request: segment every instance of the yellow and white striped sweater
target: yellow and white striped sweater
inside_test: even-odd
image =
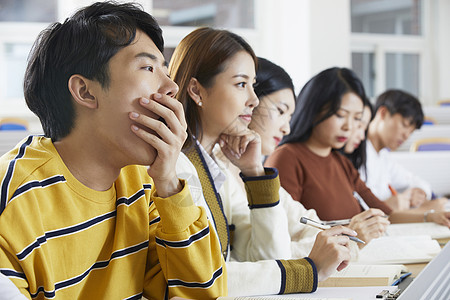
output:
[[[12,280],[22,293],[32,299],[138,299],[142,296],[152,299],[162,299],[176,295],[188,298],[208,299],[226,295],[226,277],[223,258],[215,231],[210,229],[204,209],[194,205],[186,184],[181,192],[168,198],[159,198],[154,195],[153,180],[148,176],[145,166],[130,166],[123,168],[113,186],[108,191],[95,191],[85,186],[73,177],[62,161],[50,139],[38,136],[30,137],[20,142],[17,147],[0,158],[0,272]]]

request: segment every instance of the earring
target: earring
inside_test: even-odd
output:
[[[202,107],[202,103],[203,105],[202,101],[199,101],[197,105],[200,107]]]

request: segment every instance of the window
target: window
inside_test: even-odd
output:
[[[153,0],[153,14],[161,26],[210,26],[226,28],[254,28],[254,17],[253,0],[173,0],[169,1],[165,0]]]
[[[32,45],[39,33],[50,24],[56,21],[62,22],[77,9],[95,2],[97,0],[79,0],[75,1],[59,0],[0,0],[0,117],[7,116],[17,116],[29,118],[35,118],[25,105],[22,86],[27,57]],[[251,43],[258,40],[255,27],[255,0],[134,0],[155,17],[163,28],[165,43],[164,57],[169,60],[175,47],[182,38],[196,27],[201,26],[211,26],[230,29],[243,36]],[[269,0],[264,0],[257,3],[263,3]],[[118,0],[123,2],[127,0]],[[40,126],[39,122],[34,120]]]
[[[386,53],[386,79],[385,84],[387,89],[394,88],[399,88],[410,92],[415,95],[419,95],[419,76],[420,72],[419,61],[419,54],[390,53]]]
[[[26,66],[26,61],[29,51],[31,47],[31,44],[21,43],[4,43],[4,50],[5,62],[4,69],[6,82],[5,80],[4,99],[21,99],[23,96],[23,90],[22,86],[23,78]]]
[[[371,98],[375,96],[374,85],[375,72],[374,67],[375,69],[374,60],[374,53],[354,52],[352,54],[352,69],[358,74],[360,78],[364,83],[366,94]]]
[[[351,0],[351,20],[352,32],[367,33],[409,35],[421,35],[422,29],[421,0]]]
[[[425,29],[429,18],[426,13],[430,8],[430,2],[421,0],[351,0],[351,22],[352,34],[351,38],[352,60],[352,67],[363,81],[369,97],[373,98],[390,88],[403,89],[422,99],[432,99],[432,89],[426,86],[427,82],[426,76],[433,76],[429,69],[424,65],[431,55],[431,51],[427,44],[428,37]]]
[[[0,0],[0,22],[54,22],[57,18],[57,0]]]

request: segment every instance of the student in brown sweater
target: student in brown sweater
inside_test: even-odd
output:
[[[385,203],[376,198],[361,180],[357,171],[353,166],[350,161],[334,150],[344,147],[353,129],[361,118],[366,97],[362,83],[351,70],[343,68],[330,68],[313,77],[304,87],[298,96],[296,109],[291,120],[291,133],[283,139],[282,144],[266,161],[265,166],[277,167],[282,186],[290,193],[294,200],[301,202],[306,208],[314,208],[321,219],[326,220],[352,218],[349,227],[357,231],[360,238],[364,237],[369,240],[377,236],[377,230],[372,230],[369,236],[365,236],[364,230],[371,227],[378,228],[378,235],[383,232],[388,223],[382,215],[387,214],[391,222],[423,222],[423,213],[411,210],[407,212],[392,211]],[[361,206],[353,195],[354,190],[361,196],[371,209],[361,214],[363,210]],[[441,221],[449,217],[450,213],[438,212]],[[356,228],[354,224],[362,225],[361,218],[366,218],[364,227]]]

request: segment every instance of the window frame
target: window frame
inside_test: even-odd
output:
[[[386,53],[415,54],[419,56],[419,98],[422,102],[430,105],[435,97],[435,93],[432,87],[432,83],[436,77],[435,67],[430,63],[433,50],[431,42],[431,18],[430,13],[432,9],[432,5],[431,1],[422,1],[421,5],[422,9],[422,35],[406,35],[363,33],[357,33],[351,32],[350,43],[350,47],[351,53],[374,53],[374,66],[375,74],[374,91],[375,97],[386,90]]]
[[[24,22],[0,22],[0,66],[5,66],[5,44],[12,43],[24,43],[33,44],[39,33],[50,25],[50,23]],[[0,68],[0,118],[7,116],[18,116],[31,119],[36,118],[32,112],[27,108],[23,97],[18,99],[5,99],[6,95],[1,93],[6,87],[5,85],[7,73],[5,68]],[[253,29],[246,29],[226,28],[242,36],[255,50],[260,48],[261,32],[259,24],[261,19],[261,9],[271,0],[255,0],[254,4],[255,22]],[[162,26],[166,48],[175,48],[183,38],[197,27],[173,26]],[[95,2],[95,0],[58,0],[57,14],[59,22],[63,22],[65,18],[81,7],[88,5]],[[143,6],[144,10],[152,14],[153,4],[153,0],[134,0]],[[126,0],[119,0],[125,3]]]

